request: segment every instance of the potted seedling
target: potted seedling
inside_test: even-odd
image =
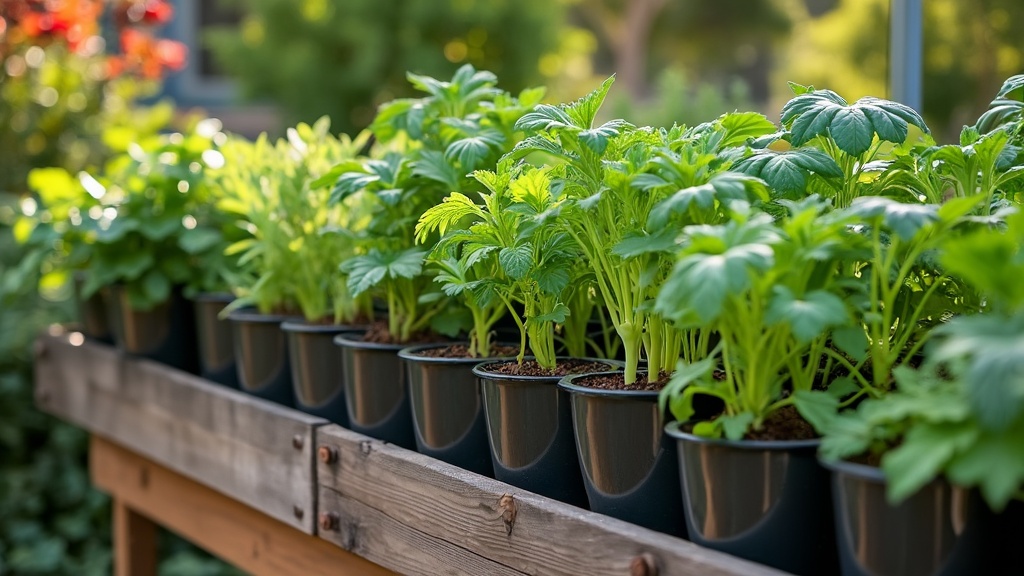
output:
[[[757,114],[729,115],[691,130],[636,128],[619,119],[594,127],[594,119],[613,81],[609,78],[600,88],[576,102],[559,106],[540,105],[519,122],[530,134],[515,154],[544,153],[555,158],[562,201],[557,221],[577,246],[593,278],[605,312],[624,350],[625,371],[565,377],[559,385],[571,393],[576,442],[590,502],[594,510],[666,532],[684,534],[675,445],[662,435],[663,419],[657,404],[658,393],[681,354],[690,363],[708,356],[710,332],[699,330],[681,331],[650,306],[671,271],[676,237],[682,225],[719,221],[722,202],[731,192],[735,197],[768,199],[766,186],[758,179],[738,174],[714,178],[727,164],[719,152],[775,130],[770,121]],[[629,421],[626,430],[611,423]],[[648,370],[639,370],[642,356]]]
[[[322,180],[334,183],[333,200],[342,201],[357,194],[371,204],[371,217],[362,246],[364,252],[342,264],[352,294],[376,293],[387,304],[387,319],[365,331],[342,333],[335,340],[342,348],[346,370],[344,380],[352,429],[411,448],[416,447],[408,393],[406,362],[394,356],[409,344],[437,342],[458,333],[468,318],[468,310],[455,307],[434,279],[439,270],[424,260],[429,251],[415,244],[415,227],[423,213],[452,191],[473,191],[475,184],[467,175],[477,167],[498,157],[514,143],[513,124],[523,108],[513,97],[497,89],[495,75],[465,65],[448,82],[409,73],[411,84],[428,95],[422,98],[397,100],[382,106],[370,130],[389,150],[384,157],[340,164]],[[543,91],[526,91],[522,96],[528,105],[539,99]]]
[[[850,363],[829,345],[830,331],[853,324],[851,307],[845,297],[851,288],[840,281],[839,270],[852,256],[844,219],[828,215],[828,203],[813,195],[800,202],[780,201],[789,214],[777,223],[769,215],[732,202],[729,222],[714,226],[690,226],[683,230],[683,246],[672,274],[658,295],[656,309],[682,326],[697,326],[717,332],[719,341],[710,357],[693,364],[681,364],[660,398],[678,420],[665,428],[678,442],[682,493],[691,541],[799,574],[831,573],[836,565],[827,474],[814,457],[820,440],[812,422],[821,406],[832,407],[855,387],[834,377]],[[712,419],[695,416],[694,398],[703,394],[720,399],[724,408]]]
[[[546,169],[529,166],[514,167],[510,161],[503,161],[497,172],[480,170],[473,177],[487,189],[479,206],[462,195],[453,195],[427,215],[424,220],[447,231],[436,250],[455,254],[474,272],[475,282],[470,288],[476,297],[505,306],[519,330],[517,359],[484,361],[472,370],[481,382],[491,456],[496,479],[576,505],[585,505],[586,501],[571,435],[571,417],[567,394],[556,389],[557,380],[567,373],[610,369],[611,364],[578,359],[561,359],[556,356],[555,325],[563,323],[570,312],[563,299],[571,293],[573,262],[578,256],[569,237],[541,216],[558,206],[551,192],[551,180]]]
[[[102,289],[108,290],[107,307],[115,342],[123,350],[155,359],[180,368],[196,371],[193,317],[184,293],[201,290],[217,271],[211,264],[218,257],[222,238],[215,224],[203,173],[209,165],[219,161],[213,140],[219,126],[215,121],[203,121],[189,134],[178,133],[148,139],[109,161],[102,174],[83,180],[83,186],[104,204],[98,219],[91,222],[88,275],[81,292],[86,299]]]
[[[305,163],[308,146],[297,136],[272,142],[262,134],[254,143],[237,137],[221,147],[225,158],[224,168],[217,174],[217,184],[223,190],[219,205],[222,210],[237,215],[251,236],[235,242],[225,250],[228,255],[238,255],[240,269],[229,279],[237,298],[222,311],[232,324],[237,373],[241,390],[291,407],[295,404],[287,342],[280,326],[282,322],[301,319],[295,279],[300,272],[295,265],[295,255],[305,223],[297,213],[303,211],[312,178]]]
[[[1024,371],[1020,349],[1024,344],[1024,295],[1018,279],[1024,274],[1021,246],[1024,241],[1024,214],[1010,215],[1006,230],[985,227],[963,235],[947,233],[939,260],[946,271],[984,295],[984,307],[965,306],[958,317],[934,329],[921,367],[899,366],[894,371],[896,389],[885,395],[862,402],[855,412],[844,413],[827,426],[820,455],[833,472],[833,494],[843,575],[875,574],[882,576],[905,574],[910,567],[922,574],[995,573],[1019,564],[1017,550],[1024,513],[1024,451],[1024,396],[1020,389],[1020,376]]]
[[[483,255],[464,250],[455,241],[460,231],[444,236],[450,229],[458,227],[462,219],[483,213],[470,196],[478,196],[485,202],[489,197],[480,191],[487,190],[476,180],[459,181],[456,189],[440,203],[430,208],[422,215],[415,230],[417,243],[432,245],[441,234],[442,240],[434,246],[426,260],[439,271],[434,279],[454,302],[468,312],[472,321],[468,342],[420,345],[403,349],[398,354],[406,363],[417,449],[421,452],[481,474],[492,475],[493,471],[487,438],[483,405],[477,380],[471,369],[483,359],[518,356],[519,347],[495,341],[495,325],[508,312],[505,303],[486,287],[488,282],[504,277],[504,272],[494,252]],[[525,103],[506,94],[497,94],[491,107],[479,106],[458,125],[462,136],[449,143],[444,156],[457,173],[465,173],[481,166],[492,166],[514,145],[512,125],[542,94],[538,91],[527,91]],[[460,153],[466,146],[465,141],[487,132],[491,133],[489,146],[470,156]]]

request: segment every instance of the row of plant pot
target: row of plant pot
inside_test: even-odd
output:
[[[499,366],[515,361],[514,357],[486,359],[425,356],[452,343],[406,346],[363,342],[364,327],[307,324],[291,318],[236,311],[225,320],[219,316],[232,297],[221,293],[195,297],[196,338],[176,324],[188,316],[180,304],[143,314],[107,312],[119,308],[116,288],[80,306],[82,326],[88,337],[113,339],[123,350],[181,367],[187,342],[198,342],[201,374],[211,380],[322,417],[359,432],[410,449],[515,486],[798,574],[834,574],[839,556],[843,574],[935,574],[996,573],[1022,559],[1013,544],[1024,525],[1024,509],[1018,501],[1002,514],[993,514],[976,493],[937,479],[897,507],[885,500],[885,476],[875,467],[847,462],[822,462],[817,456],[819,440],[774,442],[709,439],[687,433],[683,422],[663,423],[655,391],[596,389],[579,384],[608,373],[555,376],[503,375]],[[621,361],[593,360],[615,370]]]

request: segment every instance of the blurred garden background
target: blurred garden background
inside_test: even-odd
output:
[[[70,282],[51,259],[53,238],[35,232],[24,217],[43,213],[32,180],[48,175],[35,169],[58,167],[73,175],[102,165],[148,135],[181,128],[210,116],[222,119],[225,130],[252,136],[264,131],[278,137],[288,125],[329,115],[333,130],[354,133],[370,124],[379,103],[411,94],[405,71],[447,78],[464,62],[497,73],[510,92],[537,85],[548,85],[547,100],[554,102],[580,97],[613,72],[618,78],[604,113],[640,124],[696,124],[732,110],[759,110],[776,122],[781,105],[791,96],[787,80],[835,90],[850,101],[864,95],[887,96],[889,0],[359,0],[0,0],[0,574],[109,574],[111,564],[109,502],[90,487],[85,462],[85,434],[36,411],[31,392],[32,337],[47,324],[70,319]],[[984,112],[1003,79],[1024,69],[1024,48],[1017,33],[1024,20],[1024,4],[1017,0],[931,0],[924,3],[923,113],[938,142],[955,142],[962,126]],[[161,574],[220,574],[234,571],[179,541],[167,537]],[[64,210],[76,207],[74,192],[69,192]]]

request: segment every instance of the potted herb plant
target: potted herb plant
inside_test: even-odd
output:
[[[836,568],[827,472],[817,464],[815,453],[820,441],[812,424],[821,406],[832,407],[855,387],[846,380],[833,382],[837,371],[850,363],[830,346],[831,331],[852,324],[852,310],[838,272],[851,256],[845,220],[827,213],[828,203],[813,195],[800,202],[780,201],[789,213],[780,221],[737,202],[730,205],[730,221],[717,226],[691,226],[684,229],[682,250],[672,274],[657,297],[657,309],[683,326],[698,326],[715,331],[720,339],[711,357],[693,364],[681,364],[661,397],[678,420],[665,428],[679,443],[681,485],[689,537],[697,543],[800,574],[830,573]],[[695,418],[694,398],[703,394],[721,399],[723,411],[712,419]]]
[[[203,172],[217,155],[213,139],[218,124],[204,120],[187,134],[178,133],[146,139],[110,161],[100,176],[82,181],[86,189],[103,203],[99,218],[91,221],[88,275],[81,292],[86,299],[104,288],[109,290],[108,311],[115,342],[123,350],[155,359],[180,368],[196,371],[193,315],[184,296],[185,289],[196,290],[205,283],[212,267],[204,265],[207,257],[216,258],[220,235],[211,226],[211,212]]]
[[[487,190],[480,206],[461,195],[454,195],[428,216],[442,221],[447,231],[438,250],[452,250],[479,272],[493,267],[497,274],[488,276],[478,273],[471,289],[479,296],[504,305],[519,329],[519,352],[515,360],[490,360],[473,368],[473,373],[480,379],[492,461],[496,479],[576,505],[587,504],[571,434],[571,415],[567,394],[556,387],[557,380],[568,372],[609,370],[615,363],[556,358],[555,325],[564,322],[570,310],[563,302],[571,290],[576,252],[569,237],[541,217],[556,206],[547,169],[528,166],[517,167],[503,160],[497,172],[481,170],[473,175]],[[461,221],[462,227],[447,230]]]
[[[384,157],[340,164],[324,180],[334,181],[334,201],[342,201],[354,195],[369,197],[372,215],[363,244],[363,252],[341,264],[353,294],[376,293],[387,303],[387,320],[366,331],[343,333],[335,339],[343,351],[351,428],[410,448],[416,447],[405,360],[394,356],[409,344],[437,342],[458,333],[467,320],[468,310],[455,307],[434,279],[439,270],[424,260],[429,251],[418,247],[415,240],[415,227],[421,216],[451,191],[473,191],[475,184],[468,174],[477,167],[494,160],[516,142],[512,126],[524,106],[508,94],[497,89],[495,75],[463,65],[448,82],[409,73],[412,86],[427,94],[424,98],[399,100],[383,105],[370,129],[379,140],[391,148]],[[524,91],[527,105],[539,99],[543,91]]]
[[[984,306],[962,309],[963,314],[934,329],[921,367],[900,366],[895,369],[895,389],[888,394],[866,400],[854,411],[842,414],[826,426],[820,456],[833,473],[833,495],[843,575],[876,574],[905,574],[911,569],[920,574],[995,573],[1019,564],[1019,540],[1024,520],[1024,451],[1024,398],[1019,389],[1023,358],[1017,351],[1024,343],[1024,296],[1018,280],[1024,272],[1021,248],[1024,237],[1024,215],[1018,212],[1009,217],[1005,230],[985,227],[963,234],[947,234],[939,258],[944,270],[984,295]]]

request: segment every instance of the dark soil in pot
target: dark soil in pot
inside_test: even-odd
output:
[[[198,355],[195,336],[194,313],[190,302],[183,297],[179,287],[173,290],[168,300],[148,310],[136,310],[132,308],[127,293],[122,286],[114,285],[106,292],[108,298],[106,305],[115,344],[119,349],[130,354],[151,359],[194,374],[198,372]]]
[[[239,388],[235,361],[232,325],[227,319],[222,319],[218,316],[228,304],[235,299],[230,293],[202,293],[193,298],[193,305],[195,309],[200,375],[207,379],[235,389]]]
[[[291,371],[286,337],[280,326],[282,322],[293,320],[291,316],[258,313],[252,310],[239,310],[231,313],[228,317],[232,324],[236,364],[240,389],[255,396],[290,407],[296,406],[291,380]]]
[[[679,468],[676,443],[663,432],[663,419],[658,410],[658,393],[667,382],[668,375],[649,383],[646,374],[638,374],[638,381],[631,387],[625,386],[622,372],[607,372],[593,375],[568,376],[559,381],[559,387],[570,393],[576,446],[591,510],[676,536],[685,536],[686,531],[679,485]]]
[[[685,519],[690,540],[704,546],[801,575],[826,575],[838,572],[830,496],[828,472],[818,464],[816,456],[819,440],[758,441],[752,440],[734,441],[699,437],[685,432],[679,422],[665,426],[665,432],[676,439],[680,463],[680,476]]]
[[[572,412],[569,393],[556,385],[562,376],[572,373],[598,372],[616,368],[621,365],[613,361],[600,361],[588,359],[559,359],[560,374],[551,374],[529,359],[521,367],[513,361],[485,362],[473,368],[473,372],[480,380],[486,418],[490,453],[496,479],[576,506],[587,507],[587,501],[572,431]]]
[[[416,450],[416,445],[407,380],[409,375],[403,360],[397,356],[401,349],[408,347],[410,343],[389,343],[370,341],[364,339],[379,340],[391,339],[389,334],[375,325],[369,330],[343,332],[335,337],[334,343],[341,348],[343,372],[342,384],[347,408],[350,428],[355,431],[412,450]]]
[[[887,483],[881,470],[875,467],[849,462],[822,462],[831,471],[837,536],[843,576],[949,576],[963,574],[1012,574],[1024,570],[1021,544],[1024,540],[1024,503],[1015,502],[1000,514],[993,514],[976,491],[954,487],[942,479],[935,480],[898,505],[888,504],[885,495]]]
[[[334,343],[334,337],[343,332],[364,328],[360,326],[302,322],[283,322],[281,328],[287,337],[292,380],[297,408],[310,414],[322,417],[345,427],[349,426],[348,412],[342,385],[343,373],[342,353]]]
[[[483,360],[514,357],[518,352],[517,346],[494,346],[487,357],[470,357],[468,344],[451,344],[431,344],[405,348],[398,353],[406,365],[416,445],[419,452],[479,474],[493,477],[493,469],[488,447],[486,423],[478,380],[471,370]]]

